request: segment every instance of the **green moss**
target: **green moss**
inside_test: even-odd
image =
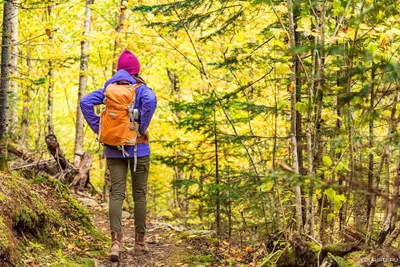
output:
[[[347,261],[343,258],[339,256],[335,256],[329,253],[328,252],[328,256],[336,262],[339,266],[344,267],[349,267],[354,266],[354,262],[352,261]]]
[[[51,262],[51,266],[60,267],[93,267],[96,265],[93,259],[83,258],[76,257],[72,259],[66,257],[60,249],[57,254],[57,256],[55,260]]]
[[[60,181],[56,179],[50,178],[50,177],[46,175],[42,175],[42,176],[35,178],[34,182],[43,184],[43,183],[52,188],[53,188],[56,193],[58,198],[61,199],[67,199],[65,200],[72,198],[69,192],[69,188],[64,184]]]
[[[38,214],[31,209],[26,206],[24,206],[15,214],[14,219],[14,223],[13,227],[18,229],[21,230],[36,231],[37,228],[41,219]]]
[[[8,169],[8,158],[6,157],[0,157],[0,171],[7,171]]]
[[[294,250],[292,249],[285,249],[285,250],[281,255],[277,263],[277,266],[281,266],[287,264],[287,266],[295,265],[296,263],[296,255]]]
[[[24,260],[28,259],[33,260],[37,266],[95,266],[94,260],[77,257],[69,251],[65,255],[62,249],[67,244],[73,243],[86,253],[85,257],[98,258],[106,253],[104,244],[107,239],[102,233],[96,231],[91,221],[87,210],[78,203],[70,193],[69,188],[58,180],[45,176],[34,177],[28,180],[15,173],[10,175],[6,174],[0,178],[3,187],[0,193],[0,205],[4,205],[10,212],[0,215],[0,255],[12,256],[11,262],[17,266],[24,266]],[[9,232],[12,228],[25,238],[17,239]],[[76,230],[85,234],[76,235]],[[86,238],[89,234],[92,238]],[[4,216],[4,223],[1,217]]]
[[[307,242],[307,243],[312,251],[317,253],[321,251],[321,246],[320,246],[314,242]]]
[[[69,217],[74,221],[79,222],[86,230],[90,231],[94,229],[93,224],[91,223],[89,215],[86,209],[79,204],[70,194],[68,187],[62,183],[58,180],[50,178],[46,175],[42,175],[34,179],[34,183],[43,184],[43,183],[52,188],[56,192],[57,198],[61,199],[66,200],[66,203],[61,206],[66,209]]]
[[[182,263],[187,263],[191,262],[192,258],[192,254],[183,248],[176,247],[173,251],[171,251],[165,260],[165,262],[168,262],[168,266],[177,266],[177,264]]]
[[[190,265],[188,266],[211,266],[216,262],[216,258],[213,255],[209,254],[200,254],[202,255],[191,256],[186,260],[184,261]]]
[[[7,226],[4,224],[2,219],[0,216],[0,255],[2,255],[6,253],[9,247],[9,243],[8,230]]]

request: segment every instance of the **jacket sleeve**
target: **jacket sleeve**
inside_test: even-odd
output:
[[[80,107],[84,117],[91,129],[97,134],[99,129],[99,126],[100,116],[96,115],[94,111],[94,106],[97,105],[103,104],[104,96],[104,89],[99,89],[101,90],[94,91],[88,94],[81,98],[80,103]]]
[[[157,100],[155,95],[153,91],[149,88],[146,87],[143,92],[141,98],[141,106],[140,123],[139,132],[144,133],[147,129],[149,125],[156,108],[157,104]]]

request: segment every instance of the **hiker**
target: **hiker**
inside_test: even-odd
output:
[[[146,223],[146,199],[150,149],[148,141],[149,137],[148,128],[157,104],[156,97],[152,90],[146,86],[145,81],[139,76],[140,64],[136,56],[130,50],[126,50],[119,56],[116,74],[106,82],[102,89],[89,93],[81,99],[80,106],[85,119],[90,127],[98,136],[99,141],[105,145],[104,151],[111,178],[111,183],[109,205],[109,215],[112,243],[110,261],[119,261],[122,244],[122,230],[121,225],[122,207],[125,196],[128,166],[130,168],[132,183],[132,192],[134,200],[135,240],[134,251],[136,255],[148,253],[149,249],[145,241]],[[113,109],[108,106],[112,104],[119,107],[127,107],[118,103],[112,103],[110,98],[117,102],[120,93],[125,92],[125,88],[136,94],[134,105],[129,111],[121,112],[117,111],[113,112],[106,109]],[[125,145],[119,146],[107,145],[124,134],[128,131],[134,133],[131,140],[133,145]],[[104,115],[108,111],[110,119],[105,115],[97,116],[94,111],[94,106],[105,103]],[[117,129],[126,126],[116,125],[122,123],[117,120],[130,122],[129,129],[121,131]],[[122,116],[129,116],[124,121]]]

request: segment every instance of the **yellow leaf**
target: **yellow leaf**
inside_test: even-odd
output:
[[[312,23],[310,18],[306,17],[302,17],[299,22],[300,25],[298,29],[297,30],[301,29],[302,31],[311,32],[311,27]]]
[[[237,57],[237,61],[241,61],[247,59],[252,55],[250,54],[239,54]]]
[[[246,252],[251,253],[253,250],[254,249],[250,246],[249,246],[245,248]]]

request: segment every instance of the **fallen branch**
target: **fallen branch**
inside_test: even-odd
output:
[[[29,163],[33,162],[37,160],[36,155],[37,154],[30,151],[24,147],[19,145],[12,142],[9,142],[7,146],[7,148],[8,152],[9,152]]]
[[[20,166],[18,166],[10,168],[10,170],[16,170],[29,169],[33,167],[41,168],[45,166],[54,165],[55,161],[54,159],[45,159],[47,160],[42,160],[38,162],[31,163]]]

